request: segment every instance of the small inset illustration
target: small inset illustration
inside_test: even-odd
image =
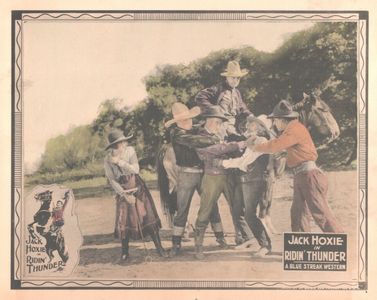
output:
[[[74,196],[72,190],[54,185],[49,187],[37,186],[26,199],[26,210],[27,220],[32,220],[25,225],[27,229],[25,239],[25,276],[36,276],[52,272],[58,276],[70,274],[75,266],[78,262],[78,252],[81,245],[81,234],[78,227],[77,219],[73,211]]]

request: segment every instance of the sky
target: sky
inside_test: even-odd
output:
[[[157,65],[168,64],[188,63],[218,50],[246,46],[252,46],[261,51],[272,52],[292,33],[313,26],[312,22],[270,22],[208,21],[181,21],[177,22],[155,21],[142,22],[136,21],[126,22],[26,22],[23,29],[22,56],[23,109],[24,113],[24,160],[26,171],[34,170],[44,151],[47,140],[57,135],[66,133],[72,127],[91,123],[96,117],[100,103],[107,99],[116,98],[123,98],[123,105],[133,106],[146,97],[146,93],[143,80]]]

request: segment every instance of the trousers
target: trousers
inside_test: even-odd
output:
[[[310,214],[323,232],[331,232],[336,233],[343,232],[343,229],[336,219],[331,209],[328,204],[327,198],[328,182],[326,175],[319,169],[316,169],[299,173],[294,176],[294,194],[291,209],[291,227],[293,232],[310,232]]]
[[[269,193],[269,189],[271,186],[267,184],[267,181],[263,180],[254,180],[252,181],[244,182],[240,182],[241,188],[243,193],[243,197],[245,208],[245,218],[247,223],[258,243],[261,247],[265,247],[271,250],[271,240],[263,224],[257,215],[257,210],[258,204],[260,209],[263,207],[263,201]]]
[[[225,175],[214,175],[204,174],[202,181],[201,192],[201,198],[200,207],[195,225],[197,229],[205,229],[209,222],[209,217],[212,210],[215,206],[221,194],[223,193],[229,205],[236,234],[241,234],[250,237],[252,236],[251,231],[245,220],[243,212],[244,207],[243,205],[242,190],[236,188],[235,176],[231,174]]]
[[[177,212],[174,218],[173,223],[173,236],[182,236],[184,232],[187,220],[192,199],[194,192],[197,191],[200,195],[201,185],[203,174],[201,173],[195,173],[185,172],[179,171],[178,175],[177,198]],[[209,216],[209,220],[211,223],[214,232],[223,232],[222,224],[217,203],[216,203],[210,212]]]

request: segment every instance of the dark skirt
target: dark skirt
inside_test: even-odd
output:
[[[153,231],[158,232],[161,227],[161,223],[152,197],[145,183],[138,174],[131,174],[133,175],[123,176],[120,181],[121,186],[126,190],[137,187],[138,191],[135,193],[136,201],[135,205],[129,203],[117,195],[116,198],[116,215],[115,230],[121,239],[125,239],[127,235],[132,239],[137,240],[142,238],[140,231],[141,230],[145,238],[148,235]]]

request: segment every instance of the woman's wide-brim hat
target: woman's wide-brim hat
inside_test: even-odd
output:
[[[227,67],[225,71],[221,73],[221,76],[230,77],[242,77],[248,74],[248,70],[246,69],[241,69],[239,63],[236,61],[229,61],[227,65]]]
[[[184,104],[180,102],[177,102],[173,104],[172,109],[173,119],[170,120],[165,123],[165,127],[167,128],[171,126],[173,124],[177,122],[189,119],[191,119],[199,115],[201,112],[200,107],[196,106],[190,109]]]
[[[109,143],[105,149],[106,150],[107,150],[114,145],[120,142],[125,141],[126,141],[132,138],[133,135],[132,134],[126,137],[122,131],[118,129],[115,129],[111,131],[108,136],[108,143]]]
[[[205,110],[205,111],[201,116],[204,118],[218,118],[224,121],[228,121],[228,119],[224,113],[223,112],[220,106],[214,105],[209,107]]]
[[[300,117],[299,116],[298,112],[294,111],[292,105],[286,100],[281,100],[274,108],[272,114],[269,115],[268,118],[285,118],[289,119],[294,118]]]

